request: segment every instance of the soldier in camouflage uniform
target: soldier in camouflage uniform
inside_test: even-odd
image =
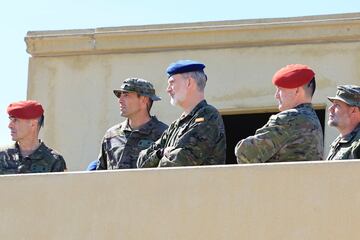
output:
[[[139,154],[138,167],[163,167],[223,164],[225,164],[226,147],[226,143],[224,126],[222,118],[217,110],[212,106],[208,104],[204,98],[204,90],[207,79],[206,75],[203,70],[205,66],[204,64],[190,60],[181,60],[172,64],[167,69],[168,77],[168,86],[167,91],[171,98],[171,104],[180,106],[184,111],[178,120],[174,121],[164,133],[161,138],[154,143],[151,147],[143,151]]]
[[[66,170],[66,164],[62,156],[52,149],[47,147],[42,141],[37,138],[41,127],[44,121],[43,109],[40,103],[31,100],[29,101],[22,101],[13,103],[8,106],[7,110],[10,120],[9,127],[11,131],[12,140],[16,142],[10,146],[0,148],[0,174],[36,173],[47,172],[61,172]]]
[[[336,97],[327,97],[333,103],[329,108],[329,116],[328,125],[337,128],[340,134],[330,146],[330,151],[326,159],[329,160],[356,159],[360,159],[360,86],[350,85],[343,85],[337,87]]]
[[[298,64],[293,64],[280,69],[274,76],[272,80],[277,89],[275,96],[279,103],[279,109],[281,112],[270,117],[268,123],[256,131],[255,135],[239,141],[235,148],[235,153],[238,163],[255,163],[274,162],[295,161],[318,160],[323,159],[323,134],[320,122],[311,104],[312,97],[315,90],[315,82],[314,73],[311,69],[304,65]]]
[[[160,100],[159,96],[156,96],[154,87],[149,81],[137,78],[129,78],[124,81],[119,90],[112,91],[119,100],[120,112],[121,116],[128,118],[121,123],[114,126],[107,130],[103,139],[96,169],[98,170],[113,169],[121,169],[136,168],[136,164],[139,152],[144,149],[148,148],[152,143],[158,139],[167,127],[167,125],[160,121],[154,116],[150,116],[150,110],[154,101]]]

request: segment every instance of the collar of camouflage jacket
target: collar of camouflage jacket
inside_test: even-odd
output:
[[[205,99],[201,101],[193,108],[193,109],[189,114],[185,114],[183,113],[180,117],[178,121],[178,123],[180,123],[185,120],[194,116],[198,110],[206,106],[207,104],[206,100]]]
[[[151,116],[151,119],[146,123],[138,129],[133,130],[130,126],[129,123],[129,119],[128,119],[123,123],[125,124],[121,124],[121,130],[125,132],[138,132],[146,134],[150,134],[151,131],[158,120],[157,119],[155,116]]]
[[[352,140],[357,134],[360,130],[360,124],[358,124],[358,126],[351,132],[345,136],[341,138],[341,136],[339,142],[342,143],[347,143],[351,141],[352,141]]]
[[[38,148],[32,153],[28,156],[31,159],[35,159],[33,160],[40,159],[42,158],[42,153],[46,147],[44,143],[40,140],[40,144]],[[15,146],[19,154],[19,156],[25,157],[27,156],[22,156],[21,153],[20,148],[18,143],[16,141]]]

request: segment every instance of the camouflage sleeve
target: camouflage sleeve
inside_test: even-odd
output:
[[[360,159],[360,140],[355,143],[357,144],[354,144],[353,150],[352,152],[354,159]]]
[[[289,140],[294,133],[294,129],[291,125],[289,120],[285,119],[280,119],[275,115],[270,118],[268,123],[263,127],[257,130],[255,135],[239,141],[235,148],[235,154],[237,158],[238,163],[262,163],[268,161],[274,154],[278,152],[281,147]]]
[[[139,156],[137,162],[137,168],[147,168],[158,167],[159,162],[162,155],[164,143],[165,143],[167,134],[166,135],[166,130],[159,139],[151,145],[148,149],[142,150],[139,154]]]
[[[106,170],[107,168],[107,156],[105,152],[105,137],[102,141],[100,152],[98,158],[97,167],[96,165],[96,170]]]
[[[206,121],[196,122],[189,126],[186,132],[180,137],[177,145],[173,147],[166,148],[160,161],[159,166],[163,167],[186,166],[204,165],[210,150],[214,150],[218,142],[220,131],[218,124],[218,117],[221,116],[215,113],[207,117]],[[215,158],[217,156],[211,156]]]
[[[62,172],[66,170],[67,170],[66,163],[64,159],[61,155],[57,155],[59,156],[56,156],[56,160],[52,167],[51,172]]]
[[[3,174],[5,174],[6,164],[5,155],[1,150],[0,155],[0,175]]]
[[[1,151],[0,149],[0,175],[9,174],[17,174],[18,172],[18,168],[16,163],[11,156],[6,151],[2,149]]]

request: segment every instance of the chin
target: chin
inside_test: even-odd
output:
[[[328,124],[329,126],[336,127],[338,124],[335,122],[331,120],[328,120]]]
[[[278,107],[280,111],[285,111],[293,108],[293,107],[281,105],[281,106]]]
[[[170,99],[170,104],[174,106],[178,105],[177,104],[177,101],[173,98]]]

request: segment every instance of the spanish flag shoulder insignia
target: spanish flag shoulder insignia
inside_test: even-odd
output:
[[[199,117],[201,118],[196,118],[195,121],[196,123],[203,122],[205,121],[204,117]]]

